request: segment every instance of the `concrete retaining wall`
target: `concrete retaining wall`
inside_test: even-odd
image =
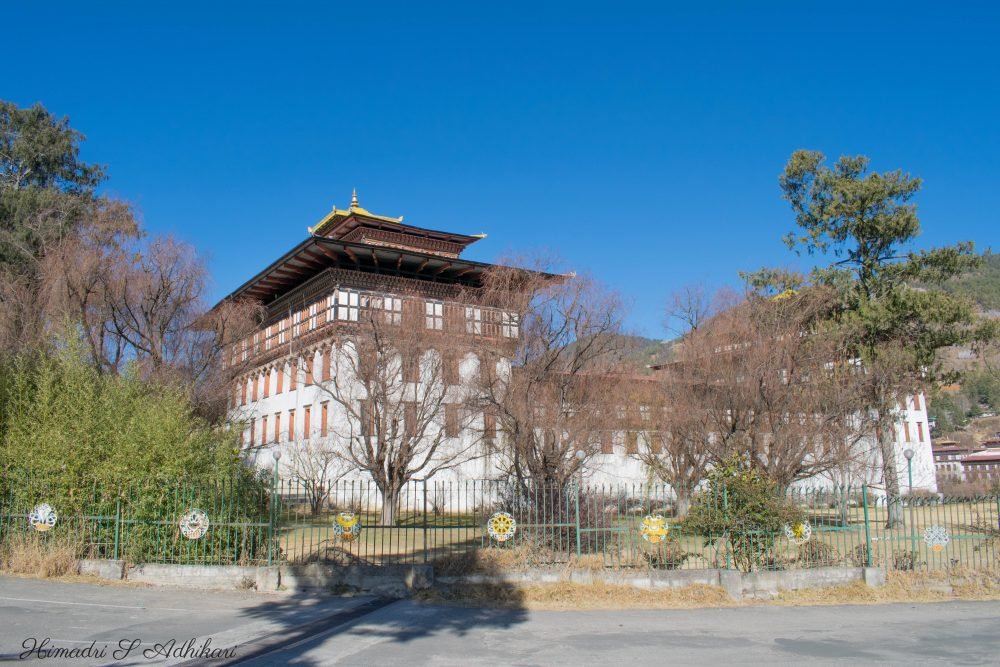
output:
[[[127,568],[123,561],[103,560],[81,560],[79,567],[80,574],[111,580],[123,579],[155,585],[165,585],[203,589],[255,589],[261,591],[291,590],[298,591],[347,589],[390,597],[403,597],[417,590],[428,588],[433,584],[433,569],[427,565],[397,566],[353,566],[341,567],[326,565],[251,567],[229,566],[161,564],[145,564]]]
[[[885,571],[874,568],[829,568],[743,573],[731,570],[699,570],[653,571],[641,574],[624,572],[554,571],[541,570],[483,575],[478,574],[450,577],[436,577],[436,585],[455,587],[480,584],[508,585],[545,584],[564,582],[590,583],[601,582],[611,585],[621,585],[650,590],[683,587],[698,584],[722,587],[733,599],[774,597],[781,591],[841,586],[863,581],[870,586],[879,586],[885,583]]]
[[[128,568],[125,574],[126,580],[158,585],[168,585],[192,588],[251,589],[258,588],[258,571],[267,568],[232,566],[153,564],[144,564]]]
[[[877,568],[825,568],[745,573],[729,570],[653,570],[641,572],[571,570],[533,570],[492,574],[435,577],[430,565],[366,566],[344,566],[322,565],[254,567],[195,565],[147,564],[126,569],[122,561],[82,560],[79,572],[105,579],[123,579],[151,584],[206,589],[255,589],[261,591],[324,591],[349,590],[390,597],[403,597],[432,586],[455,587],[486,584],[501,585],[547,584],[569,582],[586,584],[599,582],[648,590],[679,588],[696,584],[722,587],[733,599],[775,597],[779,592],[846,585],[861,581],[872,587],[885,584],[885,571]]]
[[[125,563],[121,560],[82,560],[79,562],[78,573],[82,575],[93,576],[101,579],[112,580],[121,580],[124,576],[124,569]]]
[[[719,586],[719,570],[684,570],[670,571],[654,570],[638,572],[623,571],[549,570],[540,569],[517,572],[506,572],[494,574],[474,574],[459,576],[444,576],[435,578],[435,583],[447,586],[486,584],[498,585],[547,584],[564,582],[583,583],[587,584],[601,582],[611,585],[621,585],[644,589],[680,588],[691,585],[698,584]]]
[[[403,597],[417,590],[429,588],[433,583],[434,579],[432,566],[426,565],[348,566],[333,566],[314,563],[306,566],[282,566],[279,571],[280,585],[287,590],[307,590],[347,588],[390,597]]]

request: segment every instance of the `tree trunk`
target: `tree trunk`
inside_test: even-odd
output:
[[[691,502],[691,494],[690,490],[679,486],[674,489],[676,500],[675,514],[677,519],[683,519],[689,513]]]
[[[383,498],[381,514],[380,525],[385,526],[394,526],[398,518],[401,488],[394,485],[390,485],[380,489]]]
[[[834,486],[835,501],[838,509],[840,525],[846,527],[849,523],[850,488],[846,485],[839,487]]]
[[[324,486],[321,485],[310,489],[311,501],[311,513],[314,518],[319,515],[325,503],[328,493]]]
[[[891,428],[891,424],[887,425],[884,418],[880,415],[878,422],[876,437],[881,458],[887,496],[887,518],[886,528],[891,529],[901,525],[903,520],[898,474],[893,439],[887,437],[888,428]]]

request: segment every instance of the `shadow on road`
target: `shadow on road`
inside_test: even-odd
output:
[[[245,610],[242,615],[249,620],[265,620],[279,628],[275,631],[241,647],[233,661],[212,664],[316,664],[304,654],[325,641],[347,641],[374,638],[393,643],[403,644],[418,639],[441,635],[462,636],[482,628],[508,629],[528,620],[522,592],[511,584],[494,584],[477,588],[477,594],[485,603],[484,593],[503,607],[458,606],[459,595],[452,594],[426,596],[433,601],[421,601],[420,593],[415,601],[376,597],[339,597],[333,592],[311,590],[299,592]],[[497,573],[478,563],[476,574],[489,575]],[[328,609],[328,613],[316,613],[321,609]]]

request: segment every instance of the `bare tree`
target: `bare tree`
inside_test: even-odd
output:
[[[52,335],[62,330],[67,322],[75,326],[76,312],[66,312],[66,301],[58,288],[54,289],[62,276],[82,271],[81,281],[93,274],[89,257],[93,257],[92,249],[108,241],[108,230],[121,223],[121,230],[135,229],[127,206],[109,199],[63,193],[49,199],[47,204],[25,216],[21,235],[2,234],[5,247],[19,257],[17,261],[0,265],[0,352],[13,353],[42,349],[49,343]],[[84,246],[89,256],[87,262],[78,256],[84,253]]]
[[[312,515],[318,515],[330,496],[333,485],[347,474],[352,468],[345,462],[343,449],[334,438],[311,437],[307,440],[298,441],[290,450],[290,471],[293,477],[300,482],[307,495]]]
[[[860,455],[859,445],[871,432],[858,403],[858,386],[864,375],[859,366],[844,358],[838,338],[821,326],[822,319],[833,300],[819,288],[775,297],[748,296],[742,304],[718,314],[689,335],[678,348],[674,361],[662,371],[672,397],[667,414],[677,414],[668,425],[687,435],[694,428],[694,437],[717,461],[737,453],[782,486],[834,470]]]
[[[572,480],[592,456],[600,452],[599,434],[608,430],[614,421],[613,400],[609,400],[607,373],[617,369],[625,342],[620,334],[622,311],[621,301],[589,279],[576,276],[554,276],[545,272],[499,265],[488,274],[483,289],[474,297],[481,306],[499,318],[497,345],[484,345],[482,353],[489,372],[481,373],[473,398],[476,410],[483,411],[499,431],[494,454],[499,466],[517,481],[561,486]]]
[[[42,286],[47,298],[48,308],[43,316],[56,324],[73,326],[83,338],[97,372],[118,374],[131,357],[127,341],[115,332],[111,323],[112,313],[110,296],[107,286],[111,281],[129,281],[131,257],[140,251],[141,232],[130,207],[122,202],[101,199],[90,207],[87,215],[82,217],[76,233],[49,249],[41,261]]]
[[[437,313],[425,314],[422,297],[366,297],[360,305],[356,324],[340,335],[333,353],[333,377],[319,386],[339,410],[329,427],[342,446],[344,460],[371,476],[382,496],[382,524],[391,526],[398,518],[401,492],[409,481],[419,478],[425,479],[484,454],[475,438],[459,437],[471,415],[458,408],[467,401],[456,367],[466,348],[465,337],[445,327],[444,316],[439,321]]]
[[[700,401],[699,393],[691,391],[692,379],[685,374],[686,365],[673,364],[668,372],[659,372],[652,377],[630,383],[630,392],[625,394],[640,408],[640,428],[636,451],[629,453],[648,467],[656,477],[670,484],[675,496],[677,516],[682,517],[687,514],[694,493],[712,461],[712,414]]]
[[[48,246],[39,261],[39,283],[28,288],[9,281],[0,290],[7,298],[0,301],[33,321],[32,327],[25,327],[37,340],[53,333],[83,337],[95,368],[102,373],[118,374],[131,362],[146,379],[188,386],[202,415],[217,421],[224,416],[229,381],[240,368],[240,358],[223,359],[224,351],[252,332],[262,314],[259,303],[228,300],[208,313],[203,298],[208,273],[191,247],[166,237],[145,238],[128,204],[102,198],[91,202],[73,234]]]

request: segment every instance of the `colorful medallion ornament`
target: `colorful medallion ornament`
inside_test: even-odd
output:
[[[640,527],[640,533],[643,539],[652,544],[656,544],[662,542],[667,538],[670,528],[665,519],[662,515],[657,514],[655,515],[648,515],[643,518]]]
[[[937,525],[933,525],[925,529],[923,538],[928,547],[934,551],[941,551],[946,548],[950,541],[950,535],[946,528]]]
[[[803,545],[811,539],[812,529],[808,521],[803,521],[792,524],[785,524],[783,530],[788,540],[797,545]]]
[[[205,512],[199,509],[191,508],[184,513],[179,523],[181,532],[184,537],[190,540],[195,540],[200,538],[206,534],[210,524],[209,518]]]
[[[361,529],[360,517],[351,512],[342,512],[337,514],[334,520],[334,531],[336,536],[345,542],[350,542],[356,539],[360,535]]]
[[[58,513],[49,505],[44,503],[35,507],[29,516],[29,523],[36,531],[44,532],[54,527],[58,519]]]
[[[510,539],[515,535],[517,527],[516,521],[510,513],[504,512],[496,512],[490,518],[487,524],[487,529],[490,537],[499,542],[504,542]]]

